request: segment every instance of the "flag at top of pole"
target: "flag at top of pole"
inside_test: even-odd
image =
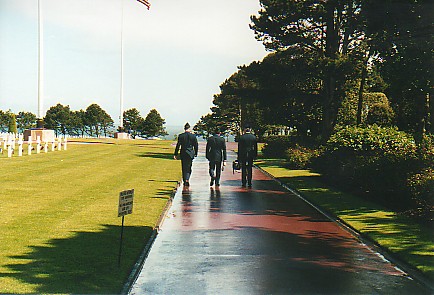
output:
[[[145,0],[136,0],[139,2],[145,5],[149,11],[151,5],[149,1]]]

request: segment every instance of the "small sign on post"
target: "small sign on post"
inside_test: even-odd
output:
[[[118,218],[122,216],[122,223],[120,239],[120,245],[118,259],[118,267],[120,267],[121,261],[122,247],[123,237],[124,223],[124,219],[125,215],[131,214],[133,209],[134,188],[129,190],[126,190],[119,193]]]
[[[127,190],[120,192],[119,197],[118,217],[124,216],[132,213],[133,206],[134,190],[135,189],[129,189],[131,190]]]

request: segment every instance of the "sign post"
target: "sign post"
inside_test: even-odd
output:
[[[120,267],[121,261],[122,247],[123,239],[124,219],[125,215],[131,214],[133,209],[134,188],[129,190],[126,190],[119,193],[119,194],[118,217],[122,217],[122,222],[120,240],[120,245],[118,259],[118,267]]]

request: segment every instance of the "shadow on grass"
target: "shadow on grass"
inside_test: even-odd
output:
[[[174,188],[169,188],[165,189],[160,189],[154,194],[156,195],[150,198],[154,199],[165,199],[167,200],[174,195]]]
[[[148,158],[165,159],[173,159],[173,153],[158,153],[150,152],[147,152],[143,153],[139,153],[135,155],[138,157]]]
[[[164,179],[158,180],[154,179],[150,179],[146,181],[150,182],[154,182],[169,183],[178,183],[178,181],[176,180],[162,180]]]
[[[173,152],[174,148],[173,147],[157,146],[155,146],[151,145],[155,143],[150,142],[149,144],[138,144],[137,146],[141,147],[145,147],[150,149],[167,150],[172,150]]]
[[[19,262],[4,266],[11,271],[0,275],[4,277],[11,277],[33,288],[31,293],[70,293],[91,294],[102,293],[119,294],[134,264],[138,258],[145,244],[145,237],[147,240],[152,231],[152,227],[139,227],[125,226],[121,267],[118,267],[118,258],[121,226],[104,225],[101,231],[95,232],[75,232],[71,238],[50,240],[43,246],[30,246],[29,254],[11,257]],[[125,223],[128,224],[128,216],[125,216]],[[9,291],[14,293],[14,289]]]

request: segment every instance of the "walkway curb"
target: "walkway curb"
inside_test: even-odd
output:
[[[279,180],[271,174],[260,167],[256,165],[254,165],[258,170],[267,175],[284,188],[292,193],[329,219],[330,220],[337,223],[339,226],[348,232],[361,242],[377,252],[385,258],[394,264],[402,271],[407,274],[410,278],[415,280],[430,290],[434,291],[434,283],[419,270],[405,261],[401,259],[388,249],[378,243],[367,235],[360,232],[339,217],[330,212],[326,211],[308,200],[302,193]]]
[[[138,277],[145,261],[156,238],[160,230],[160,228],[168,212],[172,205],[173,199],[177,191],[180,186],[180,181],[177,185],[173,190],[168,201],[167,202],[150,236],[147,243],[143,249],[128,278],[122,289],[120,294],[125,295],[129,294],[131,289]]]

